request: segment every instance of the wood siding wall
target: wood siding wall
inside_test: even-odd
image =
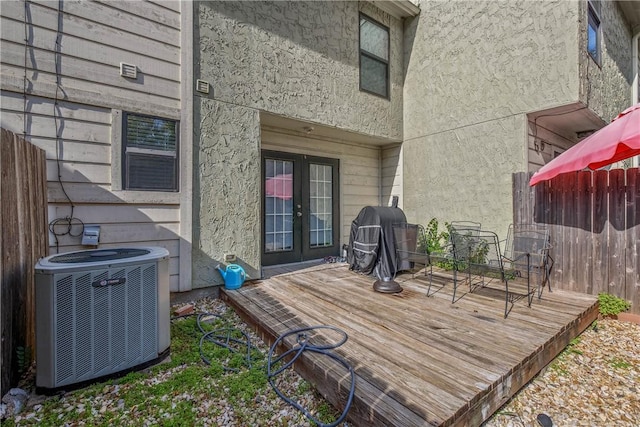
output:
[[[513,193],[514,223],[535,223],[547,225],[550,231],[553,248],[551,253],[556,262],[552,274],[552,286],[596,295],[601,292],[613,294],[632,302],[632,312],[640,314],[640,168],[592,172],[586,171],[563,175],[529,188],[530,173],[518,173],[513,175]]]
[[[262,149],[303,154],[340,159],[341,205],[341,244],[348,243],[351,223],[363,207],[369,205],[377,206],[380,202],[380,174],[381,169],[379,148],[345,143],[341,141],[333,141],[289,134],[285,131],[263,130],[262,135]]]
[[[528,171],[532,172],[537,170],[544,165],[553,159],[556,155],[565,151],[577,143],[579,141],[570,139],[566,136],[561,135],[558,130],[551,130],[544,127],[534,121],[529,119],[528,124]]]
[[[34,293],[34,267],[38,259],[47,255],[47,230],[45,152],[9,131],[2,128],[0,146],[0,271],[2,278],[0,317],[2,333],[2,344],[0,366],[1,395],[5,394],[11,387],[15,387],[20,378],[18,353],[34,355],[35,344]],[[22,365],[29,361],[23,356]]]
[[[181,119],[181,7],[178,1],[67,1],[2,1],[1,25],[2,126],[26,137],[31,142],[46,151],[49,212],[50,220],[68,217],[74,204],[73,216],[86,224],[101,225],[100,248],[140,245],[161,246],[170,250],[171,291],[179,290],[180,252],[180,195],[176,193],[123,191],[112,184],[112,176],[119,176],[119,123],[114,122],[118,110]],[[84,249],[79,236],[59,236],[59,252]],[[138,75],[135,80],[120,76],[120,62],[136,65]],[[55,240],[51,236],[49,242],[55,252]]]

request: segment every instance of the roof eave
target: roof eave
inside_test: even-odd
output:
[[[373,4],[378,8],[384,11],[397,18],[401,19],[409,17],[417,16],[420,12],[420,8],[412,2],[408,0],[369,0],[369,2]]]

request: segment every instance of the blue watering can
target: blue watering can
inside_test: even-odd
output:
[[[225,289],[231,290],[240,288],[245,280],[246,276],[244,269],[240,266],[236,264],[229,264],[226,268],[226,270],[224,270],[220,267],[220,263],[215,267],[220,273],[225,283]]]

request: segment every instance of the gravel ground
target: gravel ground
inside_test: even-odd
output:
[[[487,427],[510,427],[537,426],[536,417],[541,413],[548,415],[556,426],[596,426],[637,427],[640,423],[640,325],[608,319],[597,321],[595,327],[589,328],[579,337],[552,363],[548,367],[517,394],[486,423]]]
[[[547,414],[553,421],[555,426],[639,426],[640,415],[640,325],[604,319],[583,333],[552,363],[484,424],[488,427],[519,426],[537,426],[536,416],[541,413]],[[210,400],[205,392],[200,395],[172,395],[173,405],[185,403],[197,414],[199,423],[205,426],[308,426],[312,425],[303,415],[280,399],[270,388],[239,408],[221,398]],[[71,411],[92,414],[93,419],[105,412],[118,412],[123,415],[110,422],[114,425],[162,425],[162,410],[154,417],[139,418],[135,408],[125,408],[118,396],[120,385],[105,385],[99,398],[78,393],[67,393],[59,398],[56,411],[62,413]],[[309,387],[305,387],[304,380],[291,370],[281,377],[279,385],[284,392],[296,397],[302,405],[312,410],[327,406],[326,401]],[[255,344],[265,353],[269,348],[229,309],[220,300],[204,299],[195,303],[196,312],[227,313],[239,329],[248,333]],[[24,411],[9,422],[16,425],[55,425],[41,422],[41,411],[49,398],[32,394]],[[181,366],[144,378],[145,384],[157,384],[176,374]],[[57,425],[91,425],[80,418],[71,423],[61,423]]]

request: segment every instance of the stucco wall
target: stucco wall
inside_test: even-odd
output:
[[[521,171],[522,144],[526,134],[526,116],[518,115],[499,120],[481,123],[405,142],[403,147],[404,163],[404,210],[409,222],[416,222],[426,225],[432,217],[437,217],[442,227],[446,222],[467,220],[481,222],[484,228],[495,231],[505,238],[508,224],[512,222],[512,172]]]
[[[405,82],[404,135],[407,139],[553,106],[562,105],[576,100],[578,92],[577,51],[578,2],[566,1],[424,1],[420,2],[421,14],[408,25],[406,47],[408,64]]]
[[[604,120],[609,123],[618,113],[630,105],[632,77],[631,56],[631,43],[632,33],[617,2],[602,1],[601,6],[601,12],[600,16],[602,23],[601,64],[599,65],[591,58],[587,51],[587,2],[580,3],[581,20],[580,25],[580,100]]]
[[[199,78],[211,82],[215,99],[295,118],[368,134],[400,140],[402,135],[402,22],[366,3],[354,2],[303,2],[265,2],[200,2],[197,7],[199,42],[199,67],[195,70]],[[369,16],[390,27],[390,100],[359,91],[359,8]]]
[[[220,274],[215,271],[215,266],[224,260],[223,255],[228,252],[238,255],[237,263],[243,266],[250,278],[259,278],[260,243],[260,136],[259,115],[257,110],[220,102],[204,97],[196,97],[194,121],[201,134],[196,133],[194,151],[194,187],[193,232],[194,236],[193,259],[193,288],[223,283]]]
[[[526,113],[549,107],[575,102],[578,95],[578,32],[579,6],[577,2],[557,1],[534,2],[522,1],[420,1],[421,14],[406,25],[405,53],[407,62],[404,93],[404,208],[410,218],[425,223],[434,215],[442,222],[456,220],[476,220],[504,235],[512,217],[511,172],[527,170]]]
[[[402,23],[366,2],[266,2],[195,2],[195,78],[209,81],[212,91],[195,102],[196,143],[194,158],[196,166],[194,181],[194,288],[222,282],[214,268],[225,253],[234,252],[252,278],[259,277],[260,259],[260,152],[261,146],[260,111],[397,141],[402,140]],[[359,11],[390,27],[390,100],[359,91]],[[311,144],[306,147],[307,154],[313,154],[318,150]]]

